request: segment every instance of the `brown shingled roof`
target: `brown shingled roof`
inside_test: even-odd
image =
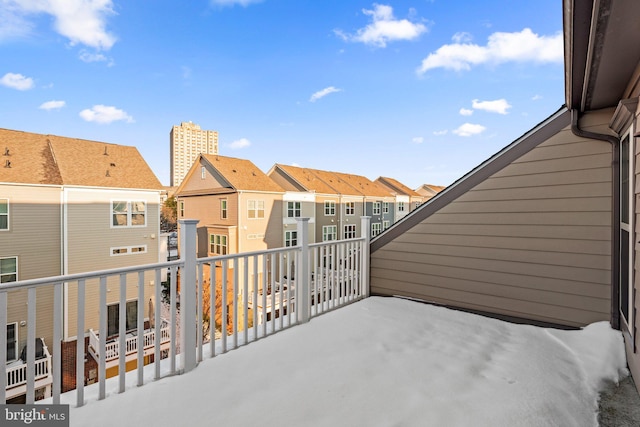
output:
[[[201,154],[202,158],[204,159],[224,177],[235,190],[279,192],[286,191],[281,187],[249,160],[235,158],[210,154]]]
[[[352,186],[356,188],[359,192],[366,196],[381,197],[391,197],[393,196],[387,189],[375,182],[374,182],[363,176],[358,175],[339,173],[335,173],[338,175],[344,180]]]
[[[337,194],[337,190],[326,183],[316,175],[309,169],[299,167],[277,164],[276,166],[286,173],[308,191],[315,191],[316,193],[327,194]]]
[[[4,129],[0,129],[0,144],[3,154],[7,148],[10,154],[7,158],[11,161],[11,168],[2,168],[0,175],[0,182],[10,182],[90,186],[116,188],[162,189],[162,185],[135,147],[64,137],[31,133]]]
[[[393,189],[399,193],[405,195],[416,197],[422,196],[420,194],[403,184],[395,179],[387,177],[380,176],[376,181],[380,182],[381,184]]]
[[[44,136],[25,132],[4,129],[0,129],[0,182],[60,185],[64,183],[57,167],[50,147]]]

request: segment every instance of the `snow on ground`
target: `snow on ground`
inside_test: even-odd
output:
[[[246,426],[250,425],[285,426],[597,426],[598,391],[608,381],[617,381],[627,375],[622,336],[605,322],[592,324],[580,331],[561,331],[515,324],[402,299],[373,297],[318,317],[303,325],[293,327],[230,352],[202,362],[192,373],[166,378],[110,396],[102,401],[90,401],[80,408],[71,407],[71,426],[212,426]]]

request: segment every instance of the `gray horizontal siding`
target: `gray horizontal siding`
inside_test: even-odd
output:
[[[430,213],[428,204],[421,208],[427,213],[422,220],[373,252],[371,259],[372,294],[405,296],[442,304],[522,318],[577,327],[596,321],[609,319],[611,288],[611,147],[608,143],[581,139],[573,135],[567,127],[474,186],[436,211]]]

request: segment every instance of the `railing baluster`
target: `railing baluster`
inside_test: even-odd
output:
[[[119,380],[119,392],[121,393],[125,391],[126,385],[126,355],[127,351],[126,332],[126,303],[127,281],[126,274],[120,274],[119,301],[119,325],[118,348],[118,356],[119,366],[118,370]]]
[[[233,280],[233,294],[232,298],[233,308],[233,318],[232,329],[233,333],[232,338],[233,347],[234,349],[238,347],[238,292],[239,270],[239,259],[235,257],[233,267],[234,265]]]
[[[171,375],[176,374],[176,361],[177,345],[176,341],[177,323],[177,267],[171,267],[170,284],[170,324],[171,329],[170,352],[170,371]]]
[[[145,272],[141,270],[138,274],[138,298],[137,305],[138,309],[137,318],[137,370],[137,385],[141,387],[144,383],[144,362],[145,340],[144,315],[145,309]]]
[[[33,404],[35,400],[35,372],[36,328],[36,288],[32,287],[28,289],[28,297],[27,338],[27,365],[26,404]]]
[[[253,257],[253,278],[252,303],[253,311],[252,309],[253,317],[253,340],[256,340],[258,337],[258,310],[257,306],[258,284],[258,254]]]
[[[242,311],[243,319],[243,345],[248,344],[248,337],[249,323],[248,312],[249,292],[248,281],[249,283],[248,272],[249,257],[242,257],[243,271],[243,313]]]
[[[271,333],[275,332],[276,328],[275,314],[276,312],[276,271],[277,267],[275,254],[271,252],[270,257],[270,294],[271,304],[270,313]]]
[[[222,279],[221,287],[222,291],[221,298],[222,311],[221,320],[221,352],[224,353],[227,351],[228,323],[228,303],[227,299],[228,293],[228,263],[227,259],[223,259],[221,269]]]
[[[154,366],[155,370],[154,375],[155,380],[159,380],[161,372],[160,370],[161,364],[161,350],[162,334],[161,311],[161,270],[158,268],[155,269],[154,294],[155,303],[154,306],[154,310],[153,329],[155,333],[154,336]]]
[[[84,365],[85,347],[84,332],[85,310],[85,279],[80,279],[77,283],[77,326],[76,335],[77,339],[76,346],[76,379],[77,407],[80,407],[84,405]]]
[[[106,347],[106,343],[108,335],[107,301],[107,276],[101,276],[99,282],[100,282],[99,289],[100,294],[99,311],[99,324],[98,357],[99,396],[99,400],[104,399],[106,394],[106,360],[107,356]]]
[[[7,349],[7,292],[3,291],[0,291],[0,349]],[[0,401],[3,405],[6,401],[6,390],[8,383],[8,376],[6,363],[7,361],[7,355],[6,351],[0,351]]]
[[[204,287],[203,274],[203,264],[197,264],[197,283],[196,292],[197,296],[196,301],[196,310],[197,314],[196,325],[196,344],[197,348],[196,355],[196,359],[197,363],[201,362],[203,358],[202,356],[203,352],[203,323],[204,319],[203,306]]]
[[[210,357],[215,357],[215,344],[216,324],[215,320],[216,312],[216,292],[217,284],[216,269],[216,265],[214,261],[209,264],[210,268],[210,275],[209,279],[210,289],[210,311],[209,309],[210,325],[209,329],[210,331]]]
[[[262,337],[265,337],[267,334],[267,319],[266,315],[267,295],[267,283],[268,278],[267,261],[267,255],[263,253],[262,258],[262,271],[263,271],[261,283],[262,289],[261,299],[262,301],[262,309],[261,307],[262,315],[262,322],[261,326],[262,330]]]

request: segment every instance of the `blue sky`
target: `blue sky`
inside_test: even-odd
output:
[[[560,0],[413,0],[409,1],[263,0],[196,0],[185,2],[162,0],[0,0],[0,127],[136,146],[163,184],[169,184],[169,133],[172,126],[188,120],[219,133],[220,155],[249,159],[265,172],[276,163],[359,174],[375,180],[378,176],[394,177],[414,189],[424,183],[448,185],[556,111],[563,104],[562,7]]]

